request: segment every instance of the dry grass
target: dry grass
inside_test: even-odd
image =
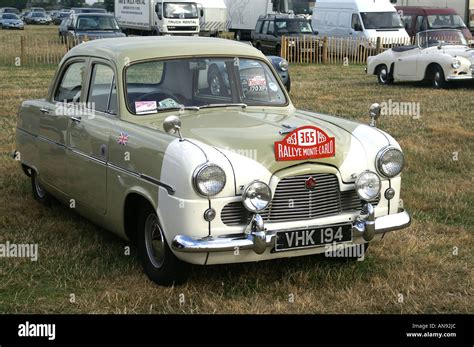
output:
[[[382,118],[380,125],[400,141],[406,153],[408,164],[404,175],[403,196],[406,206],[413,212],[414,222],[409,229],[389,235],[381,242],[372,245],[364,262],[349,263],[316,257],[309,257],[260,263],[206,267],[193,267],[191,276],[186,285],[175,288],[161,288],[150,283],[142,272],[133,247],[131,256],[124,256],[125,242],[100,229],[60,205],[47,210],[32,199],[29,181],[6,153],[14,149],[15,116],[22,99],[44,97],[55,66],[40,66],[33,68],[0,67],[0,163],[0,242],[39,243],[40,258],[37,263],[24,259],[0,259],[0,312],[18,313],[320,313],[473,313],[474,307],[472,279],[474,258],[472,169],[474,162],[472,154],[474,133],[472,87],[435,91],[423,85],[400,83],[390,87],[377,86],[374,78],[365,76],[361,66],[342,67],[334,66],[292,66],[293,100],[298,107],[354,118],[367,122],[367,108],[374,101],[412,101],[421,103],[422,117],[418,120],[403,116]],[[452,161],[452,152],[459,152],[459,161]],[[70,303],[70,294],[75,294],[76,303]],[[453,255],[453,247],[458,247],[459,255]],[[180,305],[180,295],[184,295],[185,302]],[[290,295],[294,295],[294,303],[289,302]],[[400,294],[404,297],[403,303],[399,302]]]

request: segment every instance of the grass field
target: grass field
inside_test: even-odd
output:
[[[473,270],[474,258],[473,218],[474,116],[473,86],[463,86],[437,91],[424,85],[401,83],[388,87],[377,86],[375,78],[364,75],[362,66],[292,66],[292,99],[297,107],[368,121],[367,109],[374,102],[417,102],[421,109],[421,119],[405,116],[384,116],[378,125],[399,140],[406,154],[407,164],[403,178],[403,197],[405,206],[413,213],[414,222],[410,228],[387,236],[382,242],[372,244],[363,262],[348,263],[316,257],[298,258],[259,263],[205,267],[193,267],[189,281],[183,286],[172,288],[156,287],[143,274],[133,247],[130,257],[123,253],[127,243],[104,231],[62,206],[46,209],[33,200],[29,180],[7,154],[14,149],[16,113],[22,100],[44,97],[56,66],[14,67],[0,66],[0,243],[39,243],[39,259],[36,263],[26,259],[0,258],[0,313],[470,313],[474,312]]]

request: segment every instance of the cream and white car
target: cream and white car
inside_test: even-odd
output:
[[[441,30],[431,30],[418,33],[415,45],[395,47],[380,54],[368,58],[367,74],[376,75],[380,84],[392,84],[395,80],[404,81],[419,81],[428,80],[432,82],[434,88],[443,88],[447,86],[448,82],[469,80],[474,82],[474,49],[470,48],[461,31],[445,29]]]

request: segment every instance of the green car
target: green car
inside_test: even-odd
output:
[[[98,40],[84,43],[74,48],[63,58],[46,98],[24,102],[19,113],[15,155],[30,178],[35,199],[47,205],[54,199],[66,204],[88,219],[126,239],[136,242],[145,272],[151,280],[163,286],[185,281],[189,263],[203,265],[250,262],[319,254],[354,248],[382,238],[386,233],[409,226],[411,218],[399,203],[404,156],[398,144],[391,136],[374,126],[381,110],[375,106],[371,109],[372,125],[366,125],[327,115],[296,110],[273,66],[261,52],[249,45],[227,40],[192,37],[136,37]]]

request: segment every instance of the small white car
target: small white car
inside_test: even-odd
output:
[[[406,81],[419,81],[428,80],[432,82],[434,88],[445,88],[450,81],[470,80],[474,82],[474,49],[470,48],[460,30],[428,30],[417,34],[415,45],[395,47],[380,54],[368,58],[367,74],[377,75],[378,82],[385,85],[390,84],[395,80]]]

